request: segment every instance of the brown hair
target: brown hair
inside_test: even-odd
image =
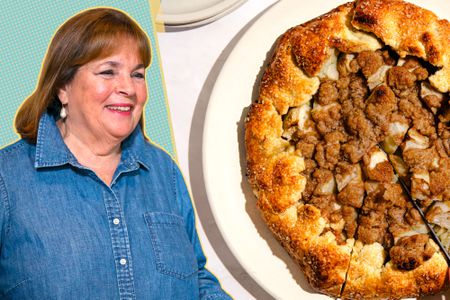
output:
[[[56,32],[49,46],[41,68],[38,82],[34,91],[23,103],[17,113],[15,120],[15,126],[18,134],[23,138],[35,143],[37,137],[38,125],[41,115],[47,110],[56,116],[62,107],[57,95],[58,91],[72,80],[79,67],[95,59],[107,56],[114,52],[117,41],[126,38],[133,38],[137,43],[141,58],[145,68],[150,64],[151,56],[150,44],[147,36],[137,23],[123,12],[109,8],[96,8],[81,12],[67,20]],[[143,126],[143,119],[141,118],[141,126]]]

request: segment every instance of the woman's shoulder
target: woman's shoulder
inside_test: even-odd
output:
[[[0,147],[0,159],[10,159],[14,157],[19,156],[22,154],[28,153],[31,148],[35,148],[33,147],[35,146],[22,139],[19,140],[14,142],[10,144]]]
[[[145,149],[146,155],[148,155],[151,159],[155,159],[159,161],[164,162],[171,164],[175,162],[175,160],[171,154],[163,148],[157,144],[151,141],[146,141],[145,145]]]
[[[0,170],[18,170],[19,168],[24,169],[25,165],[30,167],[34,165],[35,151],[35,145],[31,144],[25,140],[22,139],[5,146],[0,149]]]

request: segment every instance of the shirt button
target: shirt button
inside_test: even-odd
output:
[[[127,262],[127,260],[123,258],[121,259],[119,260],[121,261],[119,261],[121,265],[125,265]]]
[[[117,225],[121,222],[120,221],[118,218],[114,218],[113,221],[114,224]]]

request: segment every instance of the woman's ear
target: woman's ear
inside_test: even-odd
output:
[[[68,104],[68,86],[66,85],[59,89],[57,95],[62,105],[64,105]]]

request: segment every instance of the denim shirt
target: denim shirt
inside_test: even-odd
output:
[[[45,113],[40,120],[36,146],[22,139],[0,151],[0,223],[1,229],[0,252],[0,299],[231,299],[220,287],[216,279],[205,267],[206,260],[201,248],[195,226],[194,213],[188,191],[178,167],[166,153],[146,141],[139,127],[122,143],[122,156],[110,186],[106,185],[94,172],[78,163],[63,141],[53,117]]]

